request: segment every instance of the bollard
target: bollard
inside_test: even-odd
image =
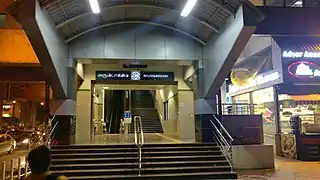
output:
[[[10,180],[14,180],[14,159],[11,159],[10,172]]]
[[[1,172],[2,170],[1,174],[2,172],[1,179],[1,180],[5,180],[6,178],[6,163],[4,160],[1,164]]]
[[[27,176],[28,168],[28,164],[26,156],[25,158],[25,164],[24,175],[25,179]]]
[[[20,179],[21,175],[21,157],[19,157],[18,160],[18,179]]]

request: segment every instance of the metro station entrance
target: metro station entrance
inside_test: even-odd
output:
[[[91,111],[91,131],[92,139],[97,143],[106,143],[110,144],[119,143],[134,143],[134,121],[135,117],[141,118],[142,131],[145,135],[146,140],[154,143],[169,142],[173,139],[164,137],[164,130],[163,126],[168,119],[169,114],[169,110],[168,98],[173,98],[177,95],[178,89],[177,87],[178,83],[177,81],[164,80],[125,80],[121,81],[109,80],[93,80],[91,83],[92,90]],[[170,112],[172,114],[177,114],[178,109],[172,108],[171,111],[177,111],[175,112]]]

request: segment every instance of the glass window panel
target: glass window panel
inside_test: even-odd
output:
[[[264,129],[264,133],[269,135],[273,135],[276,133],[275,122],[275,112],[276,110],[274,100],[274,91],[273,87],[269,87],[271,88],[268,88],[256,91],[252,93],[253,103],[254,105],[255,103],[254,109],[254,113],[257,114],[261,114],[263,118]]]

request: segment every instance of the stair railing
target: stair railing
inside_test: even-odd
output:
[[[59,121],[56,121],[54,125],[52,127],[52,124],[56,116],[52,116],[54,117],[51,119],[49,119],[49,123],[45,131],[45,137],[46,135],[45,144],[50,150],[52,146],[53,145],[52,140],[54,139],[55,135],[55,133],[54,133]]]
[[[135,139],[135,143],[137,147],[138,153],[138,164],[139,176],[141,175],[142,163],[142,147],[144,143],[144,135],[143,130],[141,117],[139,116],[135,116],[134,119],[134,127]]]
[[[223,154],[224,155],[231,166],[231,168],[233,168],[232,159],[232,142],[234,141],[232,137],[222,124],[218,118],[214,115],[213,116],[213,120],[210,120],[211,123],[213,128],[213,137],[215,141],[221,150]]]

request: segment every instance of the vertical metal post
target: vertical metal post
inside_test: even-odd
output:
[[[11,159],[10,170],[10,180],[14,180],[14,176],[13,178],[14,174],[14,159]]]
[[[306,7],[307,6],[306,1],[307,0],[302,0],[302,7]]]
[[[281,141],[281,135],[280,112],[279,95],[278,87],[276,86],[274,86],[274,94],[275,116],[275,125],[276,131],[275,138],[276,154],[278,157],[281,153],[282,146]]]
[[[267,6],[267,2],[266,1],[268,0],[263,0],[263,6]]]
[[[283,2],[283,7],[287,7],[287,0],[281,0],[283,1],[282,4]]]
[[[220,117],[220,121],[222,118],[222,98],[221,93],[221,89],[220,87],[218,94],[217,98],[218,96],[218,113]]]
[[[254,115],[254,107],[253,98],[253,94],[251,91],[249,94],[249,101],[250,115]]]
[[[280,134],[281,133],[280,118],[280,112],[279,97],[278,88],[275,86],[273,87],[274,91],[274,98],[275,114],[275,122],[276,130],[276,134]]]
[[[46,121],[46,127],[49,125],[47,124],[49,120],[50,114],[50,86],[46,80],[45,87],[45,105],[46,117],[45,121],[46,119],[45,123]]]
[[[18,178],[22,177],[21,176],[21,157],[19,157],[18,160]]]
[[[25,157],[25,166],[24,173],[24,177],[27,177],[28,168],[28,164],[27,157]]]
[[[4,160],[1,164],[1,174],[2,172],[1,176],[1,180],[5,180],[6,178],[6,163]]]

